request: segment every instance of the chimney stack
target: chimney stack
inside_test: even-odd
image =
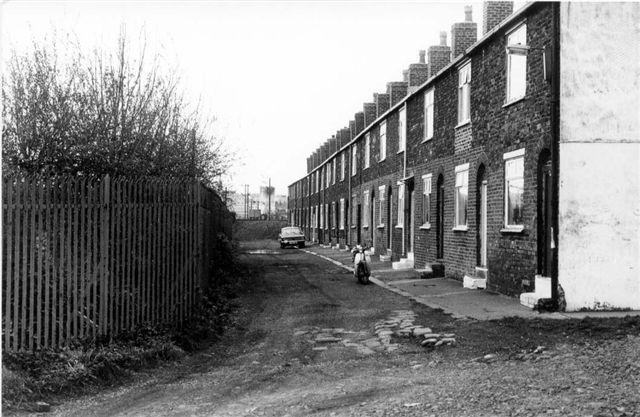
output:
[[[311,172],[312,168],[312,162],[311,157],[308,157],[307,160],[307,174]]]
[[[411,93],[417,90],[419,86],[426,82],[429,77],[429,68],[428,64],[424,63],[424,57],[425,51],[420,51],[419,61],[418,63],[410,64],[408,72],[408,92]]]
[[[483,35],[490,31],[513,13],[513,1],[483,1]]]
[[[379,117],[387,111],[390,107],[389,95],[384,93],[374,93],[374,102],[376,105],[376,117]]]
[[[426,64],[426,60],[425,55],[426,57],[426,51],[424,50],[420,50],[419,53],[419,63],[424,64]]]
[[[357,135],[363,131],[365,126],[364,117],[364,113],[362,112],[356,112],[354,116],[356,132],[356,136]]]
[[[374,103],[364,103],[363,105],[364,119],[364,124],[365,128],[372,124],[375,119],[377,118],[376,113],[376,104]]]
[[[475,43],[477,40],[477,24],[472,21],[472,11],[471,6],[465,6],[465,22],[455,23],[453,24],[451,29],[452,37],[452,55],[454,59],[460,55],[464,54],[465,50]]]
[[[357,134],[356,129],[356,124],[355,120],[353,120],[349,121],[350,140],[354,138]]]
[[[387,83],[387,93],[390,98],[390,106],[394,105],[407,95],[408,83],[403,81],[404,82],[391,82]]]
[[[440,45],[435,46],[431,46],[428,48],[429,74],[429,78],[435,75],[443,68],[450,63],[451,55],[451,50],[447,43],[446,39],[447,35],[445,31],[440,31]]]

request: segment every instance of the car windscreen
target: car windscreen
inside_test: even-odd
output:
[[[284,237],[297,236],[303,235],[302,231],[299,228],[295,227],[291,227],[287,228],[283,228],[281,231],[281,235]]]

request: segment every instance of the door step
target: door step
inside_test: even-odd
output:
[[[432,263],[427,263],[424,269],[417,270],[419,271],[421,279],[444,278],[444,264],[437,262]]]
[[[396,270],[400,270],[413,269],[414,267],[414,262],[412,259],[406,258],[402,258],[398,261],[392,263],[392,269]]]
[[[488,275],[488,268],[476,266],[475,269],[474,275],[472,276],[465,275],[463,281],[463,287],[471,289],[486,289],[486,283]]]
[[[551,278],[537,275],[535,277],[535,292],[521,293],[520,296],[520,303],[524,306],[529,308],[534,309],[538,303],[539,299],[547,299],[551,298]]]

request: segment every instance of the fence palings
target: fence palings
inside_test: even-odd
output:
[[[3,194],[2,232],[3,244],[3,348],[11,351],[66,346],[74,340],[113,335],[146,324],[180,324],[190,316],[203,284],[209,280],[210,259],[217,234],[230,229],[231,216],[213,191],[196,182],[153,178],[140,179],[78,176],[55,177],[7,177],[2,180]]]

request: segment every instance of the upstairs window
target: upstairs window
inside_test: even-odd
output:
[[[332,175],[332,184],[335,184],[336,182],[336,172],[337,158],[333,160],[332,167],[333,170]]]
[[[455,229],[462,230],[466,230],[467,226],[468,187],[468,180],[469,164],[465,164],[456,167],[455,198]]]
[[[386,157],[386,122],[382,122],[380,125],[380,132],[379,136],[380,146],[380,154],[379,161],[383,161]]]
[[[428,140],[432,138],[434,133],[434,89],[430,89],[425,93],[424,102],[424,122],[425,126],[424,131],[424,140]]]
[[[510,152],[504,155],[505,165],[505,228],[519,229],[523,228],[523,205],[524,183],[524,148],[516,151]]]
[[[328,166],[326,168],[326,187],[324,188],[328,188],[331,183],[331,179],[332,167],[331,169],[332,161],[328,162]]]
[[[431,190],[432,174],[427,174],[422,177],[423,181],[422,212],[423,227],[427,228],[430,227],[431,215],[430,217],[431,199]]]
[[[526,49],[522,48],[507,48],[507,84],[506,101],[511,102],[519,99],[525,96],[526,90],[526,72],[527,60]],[[507,46],[524,47],[527,45],[526,38],[526,25],[522,24],[507,35]]]
[[[357,144],[354,144],[352,147],[352,154],[351,175],[354,176],[356,175],[357,171]]]
[[[340,230],[344,230],[345,226],[345,199],[341,197],[340,202],[340,209],[339,222],[339,226]]]
[[[341,154],[341,181],[343,181],[345,180],[346,172],[346,151],[343,151]]]
[[[406,105],[399,111],[398,134],[398,153],[403,152],[406,148]]]
[[[464,124],[470,121],[470,93],[471,71],[471,63],[469,62],[461,67],[458,72],[458,125]]]
[[[364,154],[364,169],[369,168],[370,164],[370,133],[365,134],[365,142],[364,147],[365,145]]]

